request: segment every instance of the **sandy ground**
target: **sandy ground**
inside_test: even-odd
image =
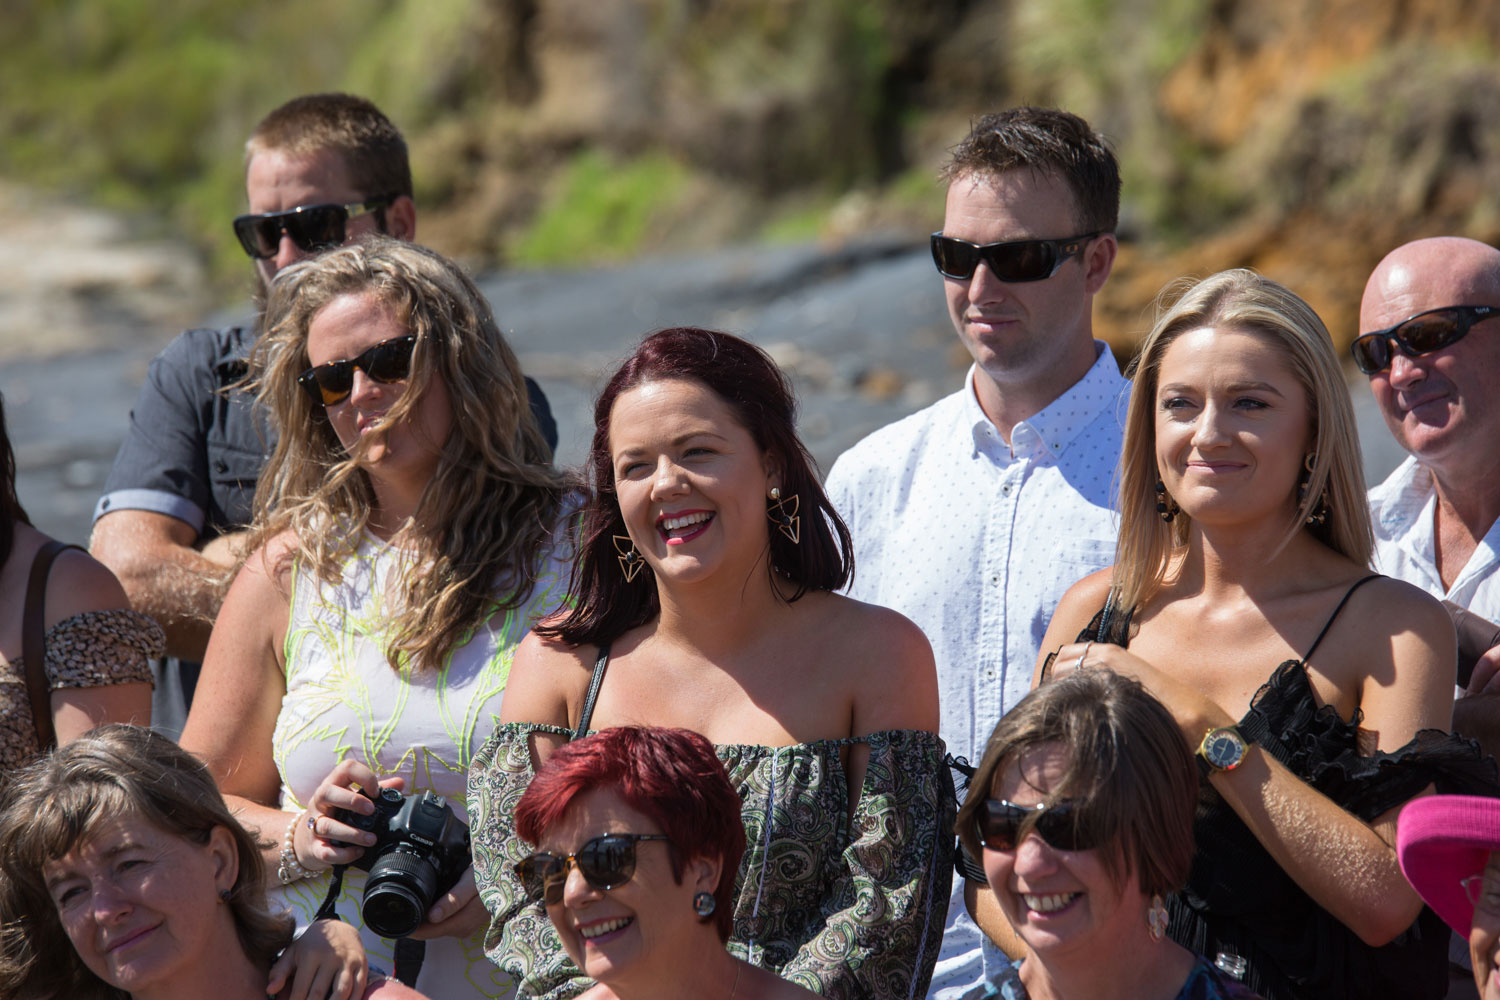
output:
[[[870,431],[935,400],[961,384],[967,360],[947,321],[940,286],[922,240],[902,236],[840,246],[742,247],[684,258],[652,258],[619,267],[566,272],[516,272],[481,275],[479,281],[527,371],[541,382],[559,419],[559,463],[572,466],[584,460],[590,435],[592,397],[614,363],[646,333],[667,325],[702,325],[736,332],[766,347],[791,374],[801,401],[800,427],[808,446],[825,470],[842,451]],[[132,238],[128,224],[106,213],[65,207],[0,185],[0,385],[18,461],[21,499],[42,530],[73,542],[85,541],[92,512],[150,358],[184,326],[244,320],[249,305],[213,316],[205,313],[197,263],[180,247]],[[1364,437],[1367,476],[1382,477],[1400,458],[1369,402],[1369,391],[1355,384],[1353,394]]]

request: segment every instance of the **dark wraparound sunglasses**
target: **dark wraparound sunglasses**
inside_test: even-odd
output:
[[[1055,849],[1071,851],[1092,849],[1095,845],[1078,824],[1078,811],[1071,800],[1029,807],[1021,806],[1003,800],[990,798],[986,800],[983,807],[976,815],[977,837],[986,848],[999,851],[1013,851],[1019,843],[1021,828],[1028,818],[1035,815],[1036,819],[1032,828],[1044,841]]]
[[[944,277],[962,280],[971,279],[979,263],[983,262],[999,280],[1012,283],[1039,281],[1051,277],[1066,260],[1081,253],[1089,241],[1101,234],[1097,232],[1056,240],[1027,240],[979,245],[938,233],[931,235],[931,252],[938,270]]]
[[[636,843],[642,841],[669,841],[668,836],[615,833],[593,838],[585,842],[574,855],[557,856],[546,852],[536,852],[515,865],[515,871],[532,901],[541,900],[550,907],[562,903],[569,865],[576,866],[587,882],[599,890],[612,890],[628,882],[633,875],[636,864]]]
[[[379,342],[354,358],[329,362],[306,370],[298,378],[298,382],[316,404],[326,407],[342,402],[352,392],[354,371],[358,369],[377,382],[392,383],[408,378],[412,354],[418,338],[414,334]]]
[[[303,206],[280,212],[241,215],[233,220],[233,228],[245,252],[254,259],[268,259],[276,256],[283,233],[290,237],[299,249],[308,252],[342,244],[346,236],[346,225],[349,219],[385,208],[400,195],[385,195],[366,201],[341,205],[332,203]]]
[[[1391,364],[1393,344],[1409,357],[1420,357],[1448,347],[1463,338],[1474,324],[1500,313],[1498,307],[1483,305],[1461,305],[1441,308],[1420,312],[1393,326],[1356,337],[1350,350],[1358,368],[1366,375],[1373,375],[1386,369]]]

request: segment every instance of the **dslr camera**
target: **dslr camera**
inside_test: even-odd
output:
[[[368,816],[347,810],[334,811],[335,818],[358,829],[373,833],[377,839],[352,866],[369,872],[360,912],[366,925],[383,938],[405,938],[419,927],[438,896],[450,890],[471,862],[469,829],[453,812],[444,797],[425,792],[405,797],[394,788],[383,788],[373,798],[375,812]]]

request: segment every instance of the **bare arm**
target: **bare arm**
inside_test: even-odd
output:
[[[1238,769],[1213,775],[1212,784],[1277,862],[1316,901],[1371,946],[1384,945],[1412,924],[1423,905],[1399,871],[1394,847],[1397,807],[1367,824],[1308,785],[1253,743]],[[1365,727],[1378,735],[1378,748],[1389,752],[1409,741],[1420,728],[1448,728],[1454,672],[1453,632],[1444,612],[1429,598],[1393,581],[1382,581],[1379,593],[1365,595],[1350,611],[1361,610],[1359,626],[1342,630],[1356,658],[1373,664],[1363,675],[1360,702]],[[1196,748],[1206,730],[1238,721],[1205,696],[1117,646],[1094,644],[1089,654],[1090,667],[1104,666],[1136,677],[1171,711],[1189,745]],[[1058,660],[1058,673],[1070,670],[1083,645],[1065,646]],[[1370,627],[1378,613],[1380,629]]]
[[[227,558],[231,543],[211,543],[203,553],[193,548],[198,534],[188,523],[171,516],[150,511],[126,509],[109,512],[95,522],[90,551],[118,576],[133,607],[157,619],[167,635],[167,654],[191,661],[205,658],[212,625],[226,594],[224,580],[234,563]]]
[[[67,687],[54,689],[51,695],[54,728],[58,744],[67,743],[94,727],[112,722],[150,725],[151,683],[141,681],[90,687]],[[45,623],[48,628],[68,618],[85,612],[129,608],[129,602],[120,584],[107,568],[94,559],[75,551],[64,551],[58,558],[48,579]]]
[[[276,554],[287,544],[279,539],[252,555],[233,581],[208,646],[194,702],[182,734],[181,745],[205,762],[238,818],[261,839],[274,845],[264,851],[268,864],[277,864],[282,837],[292,815],[279,809],[280,776],[273,757],[273,733],[285,689],[282,647],[289,614],[288,583],[276,578]]]

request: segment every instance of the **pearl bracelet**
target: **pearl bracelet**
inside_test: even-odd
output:
[[[306,868],[299,861],[295,853],[294,842],[295,829],[309,813],[305,811],[295,816],[287,825],[280,854],[277,875],[282,885],[288,885],[294,882],[314,877],[317,873]]]

